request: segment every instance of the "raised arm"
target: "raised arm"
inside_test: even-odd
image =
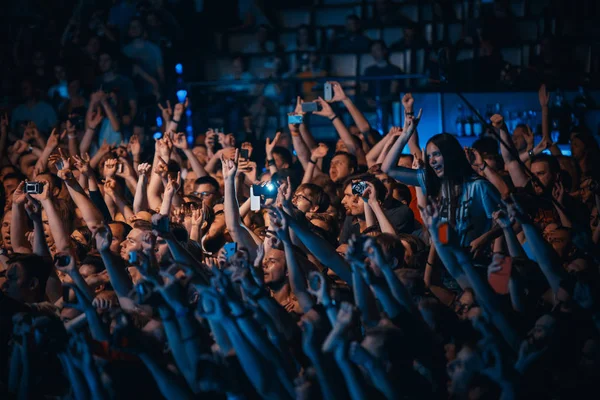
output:
[[[508,148],[501,143],[500,147],[505,166],[509,173],[516,187],[524,187],[530,180],[523,169],[522,165],[514,158],[513,153],[516,153],[516,149],[514,145],[502,116],[496,114],[491,117],[492,126],[499,132],[502,141],[510,147]]]
[[[479,174],[488,180],[498,190],[502,197],[508,196],[510,192],[510,189],[506,183],[498,173],[489,167],[481,155],[476,149],[470,148],[465,148],[465,154],[471,165],[475,173]]]
[[[27,227],[27,216],[24,208],[27,201],[27,198],[24,192],[25,184],[23,180],[13,193],[12,204],[11,226],[10,233],[10,239],[14,252],[21,253],[31,253],[31,247],[26,237]]]
[[[421,110],[416,118],[411,118],[407,116],[405,120],[405,125],[402,132],[387,155],[381,167],[382,171],[395,179],[407,185],[416,186],[421,186],[417,177],[418,172],[415,170],[403,167],[397,166],[398,160],[410,138],[415,132],[422,115],[422,110]]]
[[[327,146],[323,143],[319,143],[319,145],[312,150],[311,153],[310,159],[305,170],[304,177],[303,175],[302,183],[312,183],[314,176],[324,175],[320,170],[317,165],[318,162],[324,158],[327,154],[329,150]]]
[[[367,135],[370,133],[371,127],[369,123],[362,113],[345,93],[342,87],[338,82],[333,81],[329,82],[332,86],[334,95],[331,102],[342,102],[350,114],[353,120],[360,132]]]
[[[138,166],[138,180],[134,197],[133,206],[133,212],[136,214],[141,211],[144,211],[149,209],[147,194],[147,189],[148,175],[151,171],[151,165],[147,163],[143,163]]]
[[[175,133],[173,137],[173,145],[177,148],[181,149],[189,161],[192,169],[196,174],[198,178],[209,175],[193,152],[189,147],[185,134],[180,132],[181,133]]]
[[[411,93],[406,93],[402,99],[402,103],[404,110],[404,115],[405,119],[414,117],[414,99]],[[415,127],[415,132],[409,139],[409,150],[412,155],[418,154],[421,159],[425,156],[421,154],[421,150],[419,142],[418,132]]]

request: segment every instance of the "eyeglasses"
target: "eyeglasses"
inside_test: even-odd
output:
[[[294,194],[293,196],[293,200],[297,201],[298,198],[301,198],[308,202],[312,205],[313,202],[305,196],[301,194]]]
[[[216,193],[211,191],[198,192],[196,191],[192,193],[192,194],[198,197],[203,198],[208,196],[213,195]]]

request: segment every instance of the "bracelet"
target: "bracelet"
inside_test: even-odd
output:
[[[338,115],[334,115],[334,117],[329,119],[332,123],[337,117],[338,119]]]
[[[180,120],[173,119],[170,121],[178,124],[180,121]]]
[[[479,169],[480,172],[482,172],[487,168],[487,164],[488,163],[484,162],[482,167],[480,168]]]
[[[309,163],[314,164],[316,165],[317,163],[317,161],[313,161],[311,157],[309,160]]]
[[[414,112],[409,112],[405,111],[404,114],[406,116],[413,116],[415,115]]]
[[[275,166],[275,162],[274,159],[268,159],[267,161],[267,165],[270,166]]]
[[[77,137],[77,135],[75,134],[68,134],[68,139],[76,139]]]
[[[291,132],[291,136],[294,137],[299,137],[300,135],[299,133]]]
[[[528,153],[530,159],[534,157],[535,155],[533,149],[531,150],[529,150]]]

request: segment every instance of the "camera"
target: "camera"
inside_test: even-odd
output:
[[[35,181],[33,182],[26,182],[25,185],[24,193],[27,194],[41,194],[43,191],[43,187],[44,183]]]
[[[299,124],[303,123],[303,116],[301,115],[288,115],[288,124]]]
[[[367,183],[363,181],[358,182],[352,183],[352,192],[355,196],[356,195],[362,196],[364,192],[367,188]]]
[[[254,196],[261,196],[265,198],[277,198],[278,188],[276,183],[272,181],[268,181],[257,185],[252,185],[253,191]]]
[[[302,112],[311,112],[320,111],[323,109],[322,108],[319,103],[315,102],[306,102],[308,103],[304,103],[300,106],[302,107]]]
[[[123,163],[118,163],[117,166],[117,173],[123,173],[124,167]]]
[[[71,259],[70,255],[66,254],[57,254],[54,259],[54,262],[56,266],[60,267],[64,267],[68,266],[71,260]]]

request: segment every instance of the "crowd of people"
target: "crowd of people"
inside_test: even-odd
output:
[[[491,133],[464,150],[452,134],[436,134],[420,149],[417,126],[426,115],[410,93],[403,96],[404,127],[395,127],[382,137],[373,129],[339,83],[332,81],[333,100],[314,99],[312,118],[328,119],[340,138],[333,149],[312,137],[306,104],[299,96],[288,127],[264,142],[265,168],[260,164],[256,142],[238,142],[233,134],[212,130],[193,139],[180,132],[188,101],[169,106],[161,105],[165,131],[159,139],[135,135],[113,146],[101,136],[103,126],[123,123],[124,116],[115,114],[104,91],[91,95],[83,123],[67,117],[46,125],[30,121],[20,130],[6,114],[0,122],[2,226],[0,317],[0,391],[19,398],[65,397],[88,398],[162,397],[176,399],[208,396],[218,398],[518,398],[566,398],[588,396],[600,373],[599,255],[600,155],[597,139],[581,126],[571,132],[571,156],[566,156],[550,141],[547,88],[539,89],[543,133],[538,143],[529,127],[520,125],[510,133],[501,115],[491,117]],[[348,128],[339,116],[346,110],[355,122]]]

